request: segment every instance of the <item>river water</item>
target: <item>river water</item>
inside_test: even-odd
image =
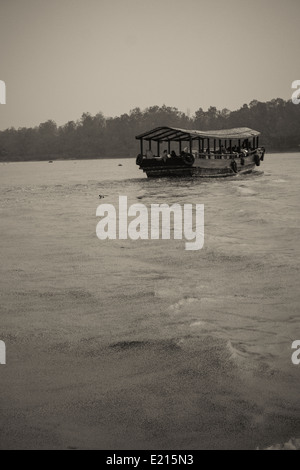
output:
[[[254,174],[214,180],[190,179],[147,179],[130,159],[12,163],[0,165],[1,237],[1,272],[0,339],[6,342],[7,364],[0,367],[0,448],[221,449],[299,447],[300,427],[299,375],[300,367],[292,364],[292,341],[300,339],[299,316],[299,212],[300,154],[269,154]],[[119,195],[127,196],[129,205],[138,202],[149,206],[154,203],[205,204],[205,240],[203,250],[186,252],[183,240],[99,240],[96,235],[96,208],[102,203],[118,204]]]

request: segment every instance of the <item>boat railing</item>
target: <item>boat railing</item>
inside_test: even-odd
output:
[[[217,151],[215,152],[213,151],[201,153],[197,152],[193,152],[193,153],[196,158],[209,159],[227,159],[244,158],[255,154],[257,150],[257,149],[253,150],[245,150],[240,152],[224,153],[220,153]]]
[[[255,154],[258,149],[250,150],[245,150],[240,152],[224,153],[220,153],[212,151],[208,152],[200,153],[197,151],[192,152],[195,158],[205,159],[210,160],[208,159],[213,159],[217,160],[222,159],[227,159],[231,160],[233,159],[244,158]],[[179,154],[175,157],[168,158],[167,160],[161,157],[154,156],[150,158],[143,154],[143,159],[165,162],[166,161],[173,161],[177,160],[178,162],[182,160],[182,158]]]

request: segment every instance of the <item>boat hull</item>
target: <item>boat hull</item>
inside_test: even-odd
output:
[[[154,159],[144,159],[140,164],[140,169],[147,174],[148,178],[175,177],[190,177],[215,178],[233,176],[252,172],[257,165],[259,165],[263,155],[258,151],[253,154],[242,158],[241,157],[233,158],[225,155],[219,156],[215,155],[210,157],[206,156],[195,157],[195,162],[191,165],[187,165],[180,158],[174,159],[169,159],[166,161],[157,161]],[[233,164],[234,161],[236,165]]]

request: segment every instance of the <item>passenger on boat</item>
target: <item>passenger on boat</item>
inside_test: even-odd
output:
[[[153,159],[154,157],[153,153],[151,149],[150,149],[146,151],[146,159]]]
[[[218,153],[219,154],[221,155],[226,153],[226,150],[224,146],[222,145],[221,145],[219,150]]]
[[[180,156],[183,158],[187,155],[190,155],[188,147],[185,147],[181,152]]]
[[[177,156],[175,151],[173,149],[171,152],[171,158],[176,158]]]
[[[171,159],[171,155],[167,153],[169,152],[166,150],[165,151],[164,149],[162,158],[164,161],[165,163],[170,157]]]
[[[231,150],[232,150],[232,155],[236,156],[237,157],[239,156],[238,147],[235,145],[234,145]],[[230,154],[230,151],[229,152]]]

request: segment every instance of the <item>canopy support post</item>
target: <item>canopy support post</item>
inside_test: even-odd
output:
[[[143,155],[143,139],[140,139],[140,151],[142,157]]]

